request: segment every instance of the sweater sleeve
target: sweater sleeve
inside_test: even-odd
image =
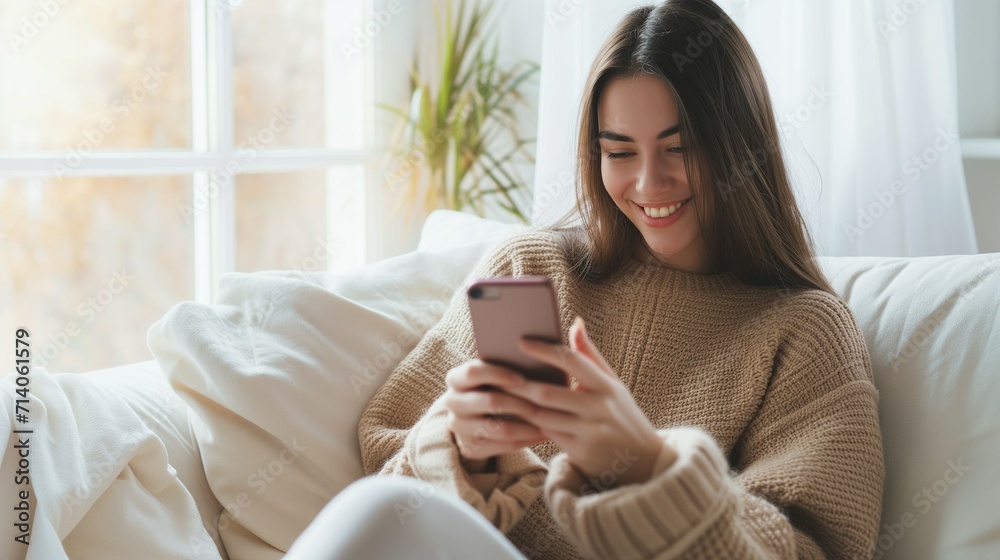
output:
[[[884,473],[876,394],[865,342],[846,304],[833,296],[811,294],[805,304],[796,307],[776,338],[770,383],[754,417],[732,451],[733,468],[715,440],[701,428],[677,427],[657,431],[664,441],[680,455],[673,464],[665,466],[662,453],[650,481],[596,493],[561,454],[552,461],[544,495],[557,522],[590,558],[872,558],[877,535]]]
[[[447,411],[440,400],[446,389],[444,379],[450,369],[475,358],[476,348],[464,289],[458,289],[439,323],[432,327],[418,345],[400,364],[370,402],[359,423],[359,439],[365,474],[396,474],[414,477],[429,482],[437,489],[457,495],[474,507],[503,532],[508,532],[521,518],[528,508],[541,494],[547,469],[546,464],[532,451],[526,448],[499,456],[496,462],[496,472],[470,475],[461,464],[457,446],[447,425]],[[478,264],[466,280],[505,275],[523,275],[522,263],[517,259],[521,235],[501,244],[493,253]]]

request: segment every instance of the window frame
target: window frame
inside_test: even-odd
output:
[[[193,282],[196,302],[210,303],[214,300],[221,275],[235,270],[236,238],[235,193],[232,187],[239,175],[324,169],[339,166],[362,165],[365,171],[363,228],[358,237],[365,260],[356,265],[366,264],[377,253],[370,240],[379,238],[375,229],[379,224],[371,220],[376,166],[380,152],[371,146],[382,137],[375,127],[373,112],[375,95],[375,48],[364,49],[360,55],[363,66],[364,148],[357,150],[336,150],[321,148],[261,149],[250,158],[241,157],[234,141],[233,68],[233,38],[230,6],[235,0],[189,0],[190,18],[191,122],[192,127],[191,148],[181,150],[105,150],[92,152],[77,165],[69,168],[64,165],[69,151],[0,152],[0,177],[82,177],[187,175],[191,177],[192,202],[204,197],[209,202],[205,210],[194,213],[192,222],[194,245]],[[336,13],[336,0],[324,0],[324,102],[329,105],[331,88],[334,84],[331,59],[338,52],[329,32]],[[362,23],[371,17],[377,0],[363,0]],[[331,231],[332,201],[335,197],[327,196],[327,231]],[[235,161],[240,165],[232,177],[228,177],[226,169]],[[331,132],[328,112],[324,129],[328,140]],[[229,188],[217,188],[222,180],[228,180]],[[334,188],[328,180],[327,192]]]

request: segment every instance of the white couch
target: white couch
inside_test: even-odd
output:
[[[110,509],[127,512],[152,528],[166,515],[192,515],[190,509],[170,507],[183,498],[194,504],[207,533],[234,558],[278,558],[335,492],[362,475],[355,428],[368,399],[429,326],[437,320],[475,262],[499,240],[515,232],[515,227],[439,210],[426,222],[418,250],[343,276],[293,271],[226,275],[216,305],[180,304],[149,329],[149,345],[156,360],[92,373],[88,377],[122,398],[161,440],[178,485],[159,495],[159,502],[134,508],[135,489],[116,489],[114,480],[102,486],[83,520],[61,521],[60,535],[85,526],[87,531],[63,542],[68,555],[114,543],[116,554],[167,549],[170,543],[140,538],[122,541],[118,529],[93,518]],[[1000,318],[1000,254],[919,258],[822,258],[822,268],[854,313],[866,338],[879,391],[887,476],[878,558],[1000,558]],[[121,436],[110,428],[91,436],[98,442]],[[124,457],[127,466],[141,458]]]

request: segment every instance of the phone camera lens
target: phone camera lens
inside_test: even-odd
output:
[[[482,289],[478,287],[475,287],[469,290],[469,296],[474,299],[481,299],[483,295],[483,293]]]

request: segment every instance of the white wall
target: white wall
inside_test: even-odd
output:
[[[541,59],[544,18],[544,0],[502,0],[496,3],[501,7],[497,14],[501,20],[497,35],[501,49],[500,62],[506,66],[521,60],[529,60],[539,65]],[[537,138],[537,126],[539,82],[537,74],[535,79],[522,88],[529,105],[518,111],[519,131],[522,137]],[[534,182],[534,164],[518,165],[518,173],[530,189]],[[530,197],[526,197],[521,209],[530,220],[532,208]],[[510,217],[490,215],[490,217],[507,221]],[[535,145],[530,146],[534,154]]]
[[[980,137],[987,136],[1000,137],[1000,3],[996,0],[955,0],[955,13],[960,129],[963,136]]]
[[[1000,139],[1000,3],[996,0],[955,0],[955,13],[960,134],[964,137],[990,137]],[[974,159],[966,157],[965,171],[980,253],[1000,252],[1000,159]]]

